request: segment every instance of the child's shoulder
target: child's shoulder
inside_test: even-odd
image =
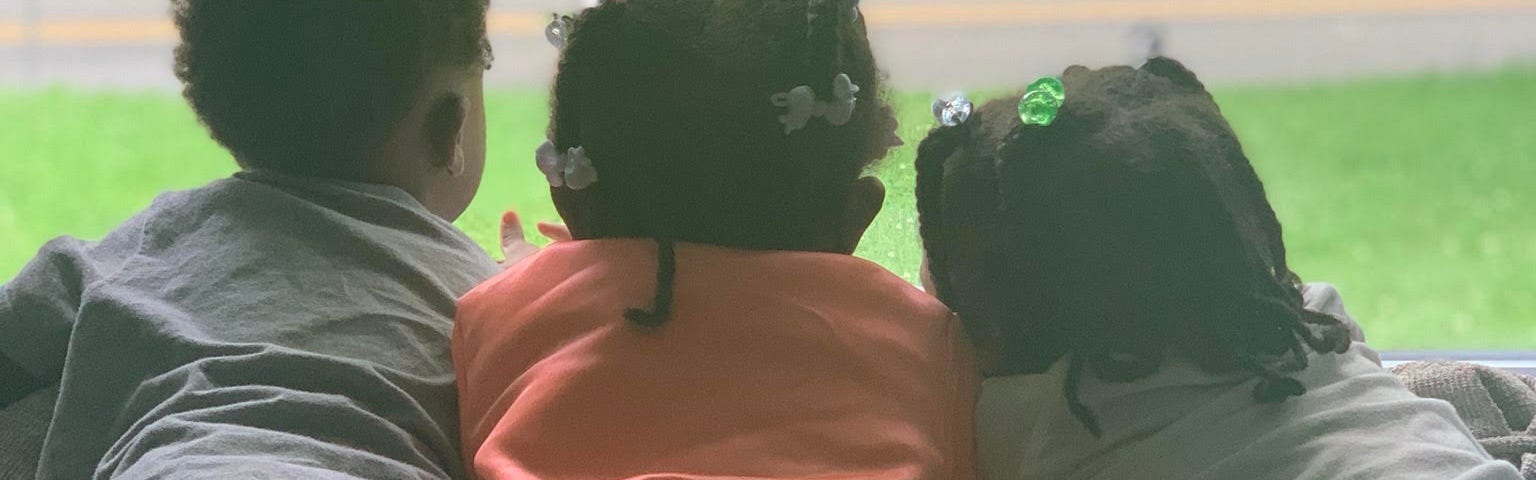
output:
[[[707,245],[678,244],[678,290],[717,299],[737,296],[752,297],[767,295],[797,298],[810,304],[837,309],[858,309],[868,314],[899,318],[929,319],[935,328],[947,328],[958,320],[941,302],[882,266],[855,256],[825,253],[741,250]],[[514,265],[469,292],[460,300],[460,310],[473,310],[488,303],[505,303],[519,296],[537,296],[554,288],[574,288],[603,278],[646,279],[655,277],[656,261],[655,242],[642,239],[615,239],[560,242]],[[646,288],[637,288],[635,293],[648,294]]]
[[[835,291],[842,289],[852,289],[876,299],[890,308],[917,313],[922,318],[931,319],[943,324],[958,323],[958,318],[940,301],[932,295],[883,266],[863,258],[841,254],[838,261],[829,266],[828,274],[824,281],[828,286],[836,285]]]
[[[156,195],[147,206],[117,228],[117,230],[132,229],[139,229],[145,232],[161,232],[168,228],[199,226],[201,218],[215,211],[216,206],[229,203],[243,195],[249,189],[248,185],[234,177],[225,177],[194,188],[164,191]]]
[[[594,270],[594,273],[615,274],[620,262],[637,263],[649,256],[654,257],[654,253],[648,253],[642,240],[578,240],[553,243],[534,254],[515,263],[468,292],[460,300],[461,304],[483,301],[489,297],[500,296],[510,291],[527,288],[545,288],[570,280],[573,275],[583,270]]]
[[[163,238],[167,236],[165,230],[188,225],[200,224],[191,217],[199,215],[207,210],[206,205],[222,194],[218,193],[228,187],[227,180],[218,180],[198,188],[166,191],[155,196],[146,207],[134,214],[107,233],[98,244],[119,249],[136,249],[143,246],[146,239]]]

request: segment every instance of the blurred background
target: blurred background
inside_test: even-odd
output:
[[[937,94],[962,89],[983,100],[1076,64],[1095,66],[1135,63],[1157,53],[1181,59],[1211,85],[1266,183],[1285,227],[1295,269],[1307,280],[1336,283],[1373,344],[1386,349],[1536,350],[1536,137],[1536,0],[863,0],[863,9],[909,144],[875,168],[891,187],[888,205],[859,253],[914,280],[920,255],[911,203],[911,149],[933,124],[928,103]],[[8,279],[51,237],[66,234],[95,239],[145,205],[160,191],[194,187],[234,171],[233,161],[207,137],[181,99],[170,66],[175,37],[165,0],[0,0],[0,280]],[[490,155],[485,187],[459,224],[484,245],[494,246],[500,210],[516,207],[530,222],[556,219],[530,154],[544,136],[546,93],[557,53],[542,36],[551,12],[574,12],[583,0],[493,0],[490,29],[498,60],[489,75]]]
[[[1148,49],[1149,38],[1160,38],[1161,47],[1215,83],[1275,83],[1412,73],[1430,70],[1482,70],[1536,57],[1536,0],[863,0],[862,5],[884,65],[896,87],[910,89],[1004,87],[1076,64],[1105,65],[1130,63]],[[167,0],[0,0],[0,80],[17,86],[61,84],[105,88],[177,88],[169,68],[175,32],[167,21]],[[573,12],[590,0],[493,0],[490,26],[500,62],[489,80],[499,86],[542,87],[553,73],[555,55],[541,35],[551,12]]]

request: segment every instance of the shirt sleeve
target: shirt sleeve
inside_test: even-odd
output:
[[[90,286],[115,274],[130,257],[136,253],[143,234],[142,214],[121,226],[100,242],[89,242],[69,237],[61,237],[47,243],[13,280],[0,286],[0,357],[35,380],[35,384],[23,388],[24,382],[7,381],[0,385],[0,393],[24,395],[38,388],[58,383],[62,374],[71,333],[82,304],[82,299]]]

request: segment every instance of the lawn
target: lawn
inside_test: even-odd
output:
[[[1216,92],[1264,179],[1285,226],[1295,268],[1305,279],[1337,283],[1374,345],[1390,349],[1536,349],[1536,188],[1536,69],[1512,68],[1494,72],[1426,75],[1287,86],[1230,86]],[[58,89],[31,93],[0,92],[0,279],[10,279],[48,238],[65,233],[94,239],[145,205],[159,191],[194,187],[233,172],[232,161],[204,133],[182,102],[171,93],[91,93]],[[529,222],[555,219],[541,178],[530,158],[545,129],[545,97],[534,90],[490,93],[490,159],[484,188],[459,225],[488,247],[494,245],[499,212],[516,207]],[[914,279],[919,255],[913,206],[911,160],[914,146],[931,124],[926,95],[897,95],[908,145],[884,161],[876,170],[891,188],[887,206],[858,253]]]

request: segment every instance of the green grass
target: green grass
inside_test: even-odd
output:
[[[1287,230],[1294,266],[1305,279],[1335,282],[1376,346],[1394,349],[1536,349],[1536,236],[1536,188],[1536,69],[1505,69],[1498,72],[1365,80],[1296,86],[1222,88],[1216,93],[1264,179]],[[64,233],[94,239],[148,203],[158,191],[195,187],[234,171],[229,156],[208,139],[181,101],[170,93],[86,93],[65,89],[26,93],[0,92],[0,199],[0,278],[11,278],[47,239]],[[556,219],[541,178],[532,166],[531,151],[543,138],[546,101],[541,93],[506,91],[490,94],[490,157],[485,186],[459,225],[488,247],[494,245],[500,211],[515,207],[530,222]],[[890,187],[889,203],[858,253],[914,279],[919,255],[912,195],[912,149],[930,125],[926,95],[897,95],[908,145],[883,162],[877,172]]]

